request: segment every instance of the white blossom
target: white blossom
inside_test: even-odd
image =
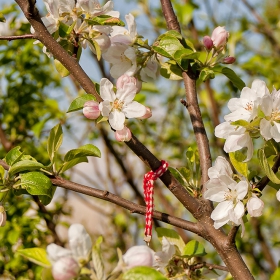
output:
[[[216,229],[220,227],[229,222],[233,222],[234,224],[238,225],[242,223],[242,217],[245,211],[242,201],[245,197],[248,191],[248,183],[246,180],[242,180],[238,183],[229,176],[228,167],[224,162],[225,167],[222,167],[223,161],[219,158],[214,165],[214,170],[223,170],[225,174],[221,174],[216,178],[214,177],[209,179],[206,183],[206,189],[207,189],[203,195],[203,197],[212,201],[219,203],[214,210],[211,215],[211,217],[214,221],[214,226]],[[214,174],[216,172],[211,172]]]
[[[247,203],[247,207],[248,213],[249,213],[251,217],[258,217],[262,215],[262,213],[264,206],[264,202],[260,199],[259,199],[254,193],[250,199],[249,199]]]
[[[226,139],[226,141],[224,145],[224,151],[228,153],[230,152],[234,152],[243,148],[247,148],[247,157],[244,161],[244,162],[248,161],[252,158],[253,154],[253,144],[252,139],[249,134],[250,133],[246,131],[246,128],[240,126],[232,125],[228,122],[224,122],[220,124],[215,128],[215,136],[217,137]]]
[[[276,197],[279,202],[280,200],[280,190],[278,190],[276,194]]]
[[[261,109],[265,115],[265,116],[260,122],[260,132],[261,134],[264,138],[266,140],[274,139],[276,142],[280,142],[280,90],[276,91],[275,87],[271,94],[267,95],[262,98]]]
[[[264,81],[263,81],[257,79],[253,81],[251,88],[248,87],[244,87],[241,92],[240,98],[233,98],[229,100],[228,105],[229,110],[232,112],[224,117],[225,121],[233,122],[239,120],[245,120],[249,122],[254,119],[257,115],[258,111],[258,107],[260,104],[262,97],[269,94],[269,91]]]
[[[111,127],[116,130],[122,130],[124,127],[125,118],[135,118],[140,117],[145,115],[146,111],[146,107],[143,105],[133,100],[136,94],[137,89],[134,83],[129,83],[125,84],[123,88],[117,89],[116,94],[113,90],[113,85],[107,78],[102,78],[100,84],[100,94],[103,100],[99,105],[100,112],[104,117],[108,117]]]

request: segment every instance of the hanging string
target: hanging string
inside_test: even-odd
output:
[[[165,173],[168,167],[168,163],[166,161],[162,160],[161,162],[161,166],[155,171],[150,171],[144,175],[143,183],[144,197],[146,205],[145,227],[145,234],[144,241],[149,245],[152,235],[152,220],[154,205],[154,201],[153,197],[154,191],[154,181],[158,178],[163,175],[164,171]]]

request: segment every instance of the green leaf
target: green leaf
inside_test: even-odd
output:
[[[163,236],[172,244],[176,245],[181,252],[185,246],[185,244],[183,240],[179,234],[174,230],[165,228],[157,227],[156,230],[159,239],[161,243],[162,241]]]
[[[53,161],[55,154],[61,145],[62,143],[63,137],[63,133],[62,128],[60,124],[57,125],[51,129],[50,134],[48,138],[47,147],[48,154],[50,158],[51,162]]]
[[[56,186],[52,185],[49,190],[49,195],[38,195],[38,197],[40,201],[43,205],[47,205],[52,201],[54,194],[56,190]]]
[[[201,257],[207,254],[205,251],[204,246],[202,244],[195,240],[192,240],[188,242],[183,249],[182,254],[182,256],[190,258],[193,257]]]
[[[215,74],[213,70],[206,68],[204,69],[202,69],[199,76],[199,79],[204,82],[209,79],[213,79],[215,78]]]
[[[177,64],[174,60],[169,60],[161,65],[160,74],[164,77],[171,80],[182,80],[182,70]]]
[[[182,60],[185,59],[191,60],[193,59],[197,59],[199,57],[200,53],[196,52],[192,51],[194,50],[186,49],[187,48],[180,50],[179,50],[174,53],[174,58],[176,62],[180,65],[181,65]]]
[[[21,249],[16,252],[27,258],[32,262],[44,267],[48,268],[52,265],[51,264],[48,259],[47,256],[46,250],[45,250],[41,248],[30,248],[26,249]]]
[[[240,90],[242,90],[246,85],[236,74],[232,69],[225,67],[222,69],[222,73],[231,81],[234,86]]]
[[[114,17],[112,17],[108,15],[102,15],[89,19],[85,19],[86,22],[90,25],[102,25],[121,26],[125,26],[125,23],[119,19]]]
[[[231,125],[233,125],[245,127],[250,126],[250,123],[245,120],[240,120],[232,122],[231,121]]]
[[[6,163],[11,166],[20,160],[23,155],[24,154],[20,151],[21,147],[20,146],[16,146],[7,153],[5,159]]]
[[[73,22],[71,26],[70,26],[66,24],[61,21],[59,23],[59,36],[63,38],[67,37],[72,31],[76,24],[76,21]]]
[[[189,186],[188,182],[184,177],[182,173],[181,175],[181,172],[175,168],[171,167],[168,167],[168,169],[174,177],[178,180],[180,184],[186,187]]]
[[[171,37],[169,36],[177,38],[181,40],[182,39],[182,35],[177,31],[173,30],[170,30],[165,33],[159,36],[157,40],[159,41],[163,39],[165,38],[163,37]]]
[[[59,60],[55,59],[54,60],[54,64],[56,69],[60,75],[61,77],[65,77],[69,75],[71,73],[66,69],[68,68],[65,68]]]
[[[74,166],[82,162],[88,162],[88,161],[87,157],[78,157],[80,158],[76,158],[68,162],[63,163],[63,164],[58,173],[59,174],[63,173],[64,172]]]
[[[42,271],[41,276],[41,280],[54,280],[54,279],[52,275],[52,269],[50,268],[44,268]]]
[[[271,277],[270,280],[279,280],[280,278],[280,268],[278,267],[274,272]]]
[[[91,41],[90,39],[90,42],[93,46],[95,50],[97,59],[99,61],[101,58],[102,52],[100,47],[96,40],[92,39]]]
[[[10,167],[9,171],[9,175],[11,176],[17,173],[19,173],[23,171],[29,171],[38,170],[44,167],[44,165],[38,162],[31,160],[23,160],[16,163],[12,166]]]
[[[238,151],[234,152],[229,153],[230,160],[235,169],[241,174],[245,177],[248,178],[248,164],[242,161],[246,160],[245,159],[244,155]]]
[[[2,180],[3,182],[5,175],[5,170],[1,164],[0,167],[0,180]]]
[[[276,184],[280,184],[280,180],[273,171],[270,166],[268,162],[265,154],[264,149],[259,149],[257,154],[259,161],[260,164],[262,168],[267,176],[272,182]]]
[[[179,50],[183,50],[184,48],[183,46],[177,38],[169,36],[165,36],[160,42],[158,47],[162,49],[163,50],[168,53],[168,58],[172,57],[173,58],[175,53]]]
[[[90,94],[85,94],[85,95],[78,97],[71,102],[70,106],[67,111],[67,113],[76,111],[82,109],[83,109],[84,103],[88,101],[96,100],[94,96]]]
[[[100,247],[102,242],[103,242],[103,237],[101,236],[99,236],[95,244],[92,249],[92,260],[93,264],[96,274],[96,275],[99,280],[103,280],[105,279],[104,270],[104,264],[101,255]]]
[[[3,14],[3,13],[0,12],[0,22],[6,22],[6,20]]]
[[[64,161],[67,162],[80,157],[91,156],[97,157],[101,157],[101,153],[99,149],[95,146],[91,144],[86,144],[86,145],[79,147],[81,148],[71,150],[67,152],[64,158]]]
[[[122,280],[163,280],[167,280],[167,278],[165,277],[159,272],[154,269],[149,267],[139,266],[140,267],[135,267],[127,271],[123,274]]]
[[[52,197],[53,193],[52,187],[52,183],[50,179],[42,173],[40,172],[29,172],[20,175],[21,181],[21,187],[26,190],[29,194],[34,195],[41,195],[45,196]]]

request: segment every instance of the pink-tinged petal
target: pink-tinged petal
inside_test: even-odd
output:
[[[219,220],[225,218],[228,214],[229,211],[234,208],[233,202],[228,200],[226,201],[222,201],[224,202],[219,203],[212,213],[211,216],[212,219],[215,220]]]
[[[266,116],[270,116],[273,110],[273,99],[271,95],[268,95],[264,96],[261,100],[261,106],[260,104],[261,109],[265,115]]]
[[[132,137],[130,129],[126,127],[125,127],[121,130],[119,130],[115,131],[115,137],[117,141],[122,142],[126,141],[130,141]]]
[[[115,110],[111,112],[109,116],[109,122],[112,128],[116,130],[122,130],[124,127],[125,117],[124,113],[117,110]]]
[[[104,78],[102,78],[100,82],[100,96],[101,96],[103,100],[107,100],[111,102],[113,102],[116,98],[116,96],[113,90],[113,85],[108,79]]]
[[[116,79],[120,77],[121,75],[125,74],[129,74],[131,72],[130,70],[132,67],[132,65],[130,61],[126,61],[121,63],[112,65],[111,70],[110,68],[110,73],[112,77]],[[133,73],[131,74],[135,73],[132,71]]]
[[[272,138],[271,129],[272,125],[271,127],[271,122],[267,120],[264,117],[260,122],[260,133],[264,138],[267,141],[271,139]]]
[[[273,121],[274,126],[271,127],[271,133],[272,137],[276,142],[280,142],[280,123],[274,122]]]
[[[124,103],[130,103],[134,98],[136,94],[137,90],[136,85],[133,83],[125,83],[122,88],[118,89],[116,93],[116,98],[122,101],[124,101]]]
[[[255,91],[258,97],[262,97],[266,94],[270,94],[268,88],[266,87],[266,83],[264,81],[257,79],[255,80],[254,80],[252,84],[251,89]]]
[[[112,107],[111,102],[107,100],[104,101],[99,104],[99,109],[101,112],[102,116],[107,117],[109,117],[110,111],[111,113]]]
[[[244,215],[245,211],[245,209],[243,203],[240,201],[239,201],[234,208],[233,211],[236,218],[238,220]],[[235,223],[237,224],[236,221]]]
[[[217,220],[214,221],[214,228],[217,229],[221,227],[227,223],[229,222],[229,217],[227,214],[227,216],[221,219]]]
[[[143,116],[146,112],[146,107],[143,105],[135,101],[134,101],[130,103],[125,105],[122,110],[126,117],[129,118],[137,118]]]
[[[237,196],[238,199],[241,200],[245,197],[248,191],[248,183],[247,181],[243,181],[243,180],[239,182],[236,186],[236,190],[238,195]]]
[[[204,192],[203,197],[206,199],[208,199],[215,202],[220,202],[225,201],[226,194],[228,193],[228,188],[224,187],[220,186],[222,187],[215,187],[208,189]]]

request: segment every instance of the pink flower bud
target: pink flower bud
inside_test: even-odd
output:
[[[142,87],[142,82],[137,79],[134,77],[129,76],[125,74],[125,75],[120,76],[117,80],[116,85],[117,89],[121,89],[123,88],[125,84],[129,83],[133,83],[136,87],[137,91],[135,92],[139,93]]]
[[[145,245],[140,245],[142,246],[134,246],[129,249],[128,250],[123,256],[123,259],[125,263],[127,268],[129,269],[133,267],[140,266],[147,266],[152,267],[153,265],[154,253],[149,247]]]
[[[125,127],[121,130],[119,130],[115,131],[115,137],[117,141],[122,142],[131,140],[132,137],[130,129],[126,127]]]
[[[227,57],[223,59],[223,63],[226,64],[231,64],[235,62],[236,61],[235,57]]]
[[[84,116],[89,119],[96,119],[100,116],[99,103],[94,101],[86,101],[84,105],[83,112]]]
[[[4,227],[6,223],[6,219],[7,219],[5,208],[1,205],[0,206],[0,227]]]
[[[264,206],[264,202],[255,195],[253,193],[253,196],[249,199],[247,203],[247,207],[248,213],[249,213],[251,217],[258,217],[262,215],[262,213]]]
[[[203,43],[205,47],[207,50],[211,50],[213,47],[213,42],[211,38],[209,37],[211,36],[204,36],[203,39]]]
[[[78,276],[79,274],[79,269],[80,271],[79,265],[76,260],[71,257],[62,257],[64,258],[60,258],[57,262],[55,262],[52,268],[52,274],[54,279],[57,280],[71,280]]]
[[[222,27],[218,26],[220,27],[216,27],[213,32],[211,38],[215,47],[218,49],[219,49],[225,46],[227,42],[228,36],[229,38],[229,33],[226,31],[224,27]]]
[[[150,108],[148,107],[146,107],[146,111],[144,115],[140,117],[137,118],[140,119],[146,119],[151,117],[152,116],[152,112]]]

